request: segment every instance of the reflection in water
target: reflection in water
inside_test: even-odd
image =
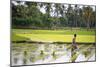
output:
[[[72,46],[71,49],[71,62],[75,62],[76,59],[78,55],[77,54],[77,50],[76,52],[77,48],[74,46]]]
[[[42,49],[40,55],[43,55],[44,53]]]
[[[24,50],[23,56],[24,54],[23,63],[23,64],[27,64],[27,58],[28,60],[27,55],[28,55],[26,50],[25,52]]]
[[[88,57],[89,54],[90,56],[91,52],[92,51],[86,50],[88,51],[83,51],[84,56],[87,57]]]
[[[31,56],[30,58],[30,62],[35,62],[35,57]]]
[[[18,58],[14,58],[14,63],[17,64],[18,60]]]
[[[45,58],[45,56],[43,50],[41,50],[40,57],[40,59],[44,60]]]
[[[11,48],[13,48],[12,53],[12,65],[20,65],[33,64],[37,64],[50,63],[55,62],[53,63],[62,62],[74,62],[85,61],[89,61],[86,59],[92,58],[90,57],[95,58],[94,54],[95,54],[95,49],[94,47],[96,46],[90,46],[86,45],[88,46],[84,45],[79,45],[79,47],[78,51],[74,48],[72,48],[71,44],[33,44],[35,43],[31,44],[27,44],[25,43],[15,44],[14,42],[14,46]],[[85,59],[82,58],[84,55]],[[70,54],[71,52],[71,56]],[[92,57],[93,55],[94,57]],[[93,61],[92,59],[91,61]]]
[[[55,60],[57,57],[55,53],[55,51],[53,51],[52,56]]]
[[[27,64],[27,59],[25,57],[23,60],[23,64]]]

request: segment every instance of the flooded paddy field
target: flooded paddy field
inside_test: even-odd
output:
[[[75,49],[72,53],[71,48],[72,50],[71,44],[60,44],[54,43],[56,44],[50,43],[12,43],[11,56],[11,58],[12,66],[21,65],[25,65],[40,64],[55,63],[60,63],[67,62],[65,63],[72,62],[80,62],[91,61],[95,61],[95,44],[78,44],[78,49]],[[73,55],[71,54],[74,53]]]

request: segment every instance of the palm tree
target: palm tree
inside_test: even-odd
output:
[[[63,13],[63,11],[61,7],[61,4],[57,3],[54,4],[55,9],[54,13],[56,18],[56,26],[60,26],[60,23],[59,19],[60,15],[64,14]]]
[[[83,12],[82,8],[79,8],[79,17],[78,15],[79,19],[78,17],[79,25],[79,27],[82,27],[84,22],[83,21]]]
[[[78,15],[78,9],[79,9],[78,5],[75,5],[74,12],[74,19],[75,27],[77,27]]]
[[[72,8],[71,4],[68,4],[67,12],[66,15],[68,19],[68,26],[72,27],[70,28],[72,29],[73,22],[72,24],[73,20],[73,6]]]
[[[92,13],[93,9],[89,6],[85,7],[83,7],[83,16],[87,26],[87,30],[90,29],[90,22],[92,15]]]
[[[48,17],[49,19],[51,10],[51,5],[52,4],[48,3],[43,4],[45,5],[45,10]]]

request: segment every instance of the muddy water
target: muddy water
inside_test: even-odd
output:
[[[39,64],[54,63],[58,63],[69,62],[73,62],[88,61],[95,61],[95,46],[91,44],[90,45],[82,44],[78,45],[78,49],[74,50],[74,53],[72,57],[72,53],[73,53],[71,50],[71,44],[38,44],[32,43],[30,44],[26,43],[28,44],[24,43],[13,43],[12,46],[11,58],[12,66],[17,65],[24,65]]]

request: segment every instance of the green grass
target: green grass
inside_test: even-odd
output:
[[[77,38],[76,41],[79,42],[90,42],[88,43],[93,42],[95,42],[95,31],[91,31],[83,30],[82,31],[78,30],[71,30],[73,31],[69,30],[39,30],[25,29],[14,29],[13,28],[12,33],[17,34],[15,35],[17,36],[13,35],[12,36],[13,39],[11,40],[19,41],[17,40],[22,40],[25,38],[18,38],[20,37],[24,37],[29,39],[33,41],[37,41],[50,42],[72,42],[73,34],[76,33],[77,34]]]
[[[30,39],[22,36],[18,36],[18,34],[13,33],[11,39],[13,41],[26,41]]]
[[[63,34],[68,35],[73,35],[75,33],[79,35],[95,35],[95,30],[91,31],[83,30],[39,30],[25,29],[13,29],[11,30],[15,33],[21,33],[34,34],[56,34],[54,35],[59,34],[65,35]]]

